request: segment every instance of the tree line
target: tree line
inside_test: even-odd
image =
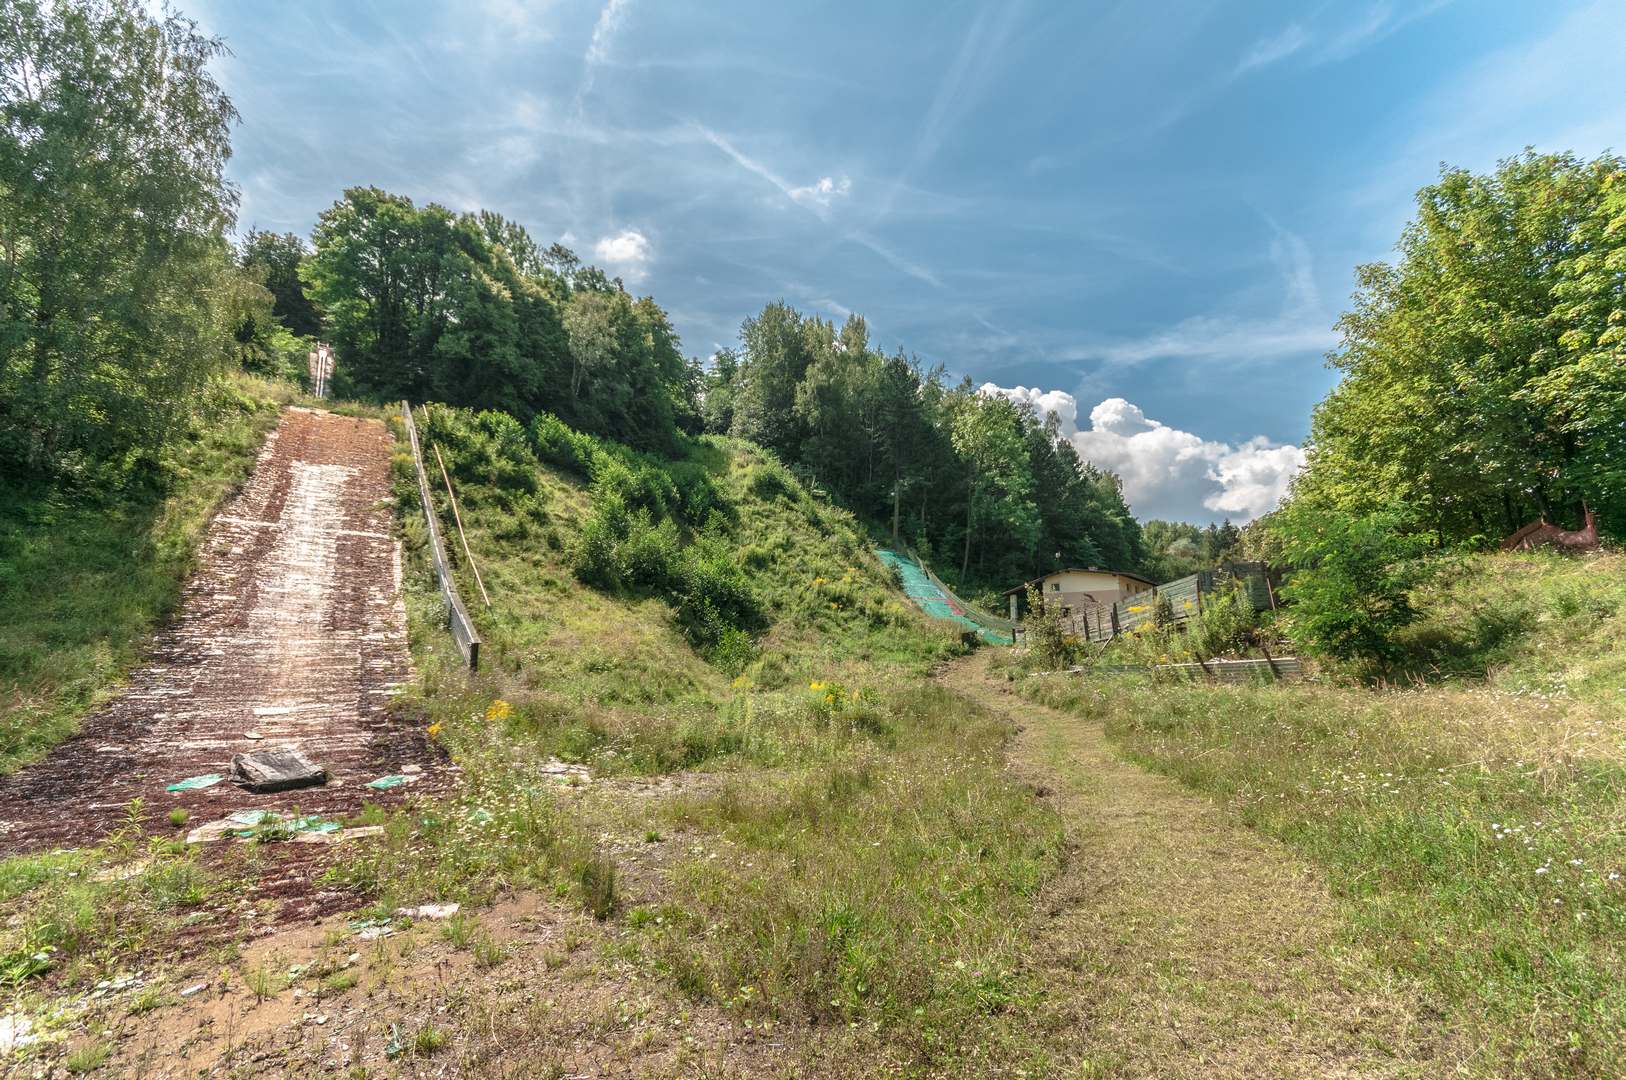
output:
[[[679,430],[699,431],[695,396],[697,367],[683,358],[678,337],[664,311],[649,297],[633,298],[621,284],[558,244],[542,250],[521,225],[490,211],[457,215],[433,203],[418,208],[410,199],[369,187],[356,187],[320,215],[313,234],[314,248],[298,270],[311,302],[322,311],[338,358],[334,384],[338,393],[371,398],[426,400],[505,411],[524,421],[546,410],[577,429],[648,450],[671,451]]]
[[[967,378],[951,386],[941,366],[929,368],[901,351],[887,356],[871,344],[865,319],[854,314],[839,326],[776,301],[742,324],[739,349],[719,352],[703,379],[701,410],[706,430],[739,436],[764,446],[899,540],[911,544],[940,571],[973,588],[1008,585],[1059,565],[1097,565],[1139,570],[1145,560],[1141,534],[1123,498],[1118,478],[1082,460],[1051,418],[1002,397],[979,394]]]
[[[225,46],[173,10],[157,16],[133,0],[0,0],[0,380],[0,472],[37,481],[111,483],[160,462],[166,444],[190,431],[231,369],[300,380],[315,335],[330,334],[338,351],[337,391],[374,399],[406,397],[508,411],[524,420],[545,409],[579,429],[650,450],[672,450],[680,431],[699,432],[696,363],[685,361],[666,313],[558,245],[542,251],[518,224],[488,212],[460,215],[371,188],[352,188],[320,217],[312,238],[250,230],[234,244],[238,193],[224,175],[236,111],[208,68]]]
[[[1329,361],[1344,377],[1314,412],[1306,470],[1293,488],[1290,502],[1308,511],[1391,512],[1441,545],[1494,542],[1537,517],[1577,525],[1585,503],[1615,535],[1626,535],[1626,161],[1609,153],[1587,162],[1573,155],[1524,153],[1483,176],[1452,168],[1417,195],[1418,214],[1401,235],[1395,262],[1361,266],[1353,306],[1338,322],[1343,341]]]

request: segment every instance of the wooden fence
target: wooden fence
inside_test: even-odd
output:
[[[1159,602],[1166,601],[1174,623],[1178,624],[1201,614],[1206,599],[1238,582],[1256,611],[1271,610],[1277,607],[1275,589],[1279,581],[1278,573],[1263,562],[1233,562],[1218,569],[1202,571],[1122,598],[1112,605],[1090,605],[1067,616],[1065,630],[1092,642],[1106,642],[1143,624],[1154,622]]]
[[[1100,665],[1070,668],[1063,671],[1035,673],[1035,675],[1121,674],[1128,673],[1164,673],[1184,677],[1226,682],[1248,682],[1266,678],[1273,680],[1296,679],[1303,675],[1302,665],[1296,657],[1268,657],[1263,659],[1212,660],[1197,662],[1154,665]]]
[[[402,417],[409,441],[417,476],[420,496],[430,541],[431,556],[439,589],[446,606],[447,622],[453,638],[471,671],[477,669],[481,640],[459,596],[446,553],[431,495],[418,435],[410,405],[404,399],[401,404]]]

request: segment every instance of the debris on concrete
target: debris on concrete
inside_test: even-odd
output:
[[[539,771],[543,774],[571,786],[591,783],[592,778],[590,773],[585,767],[565,762],[557,758],[551,758],[541,766]]]
[[[26,1046],[37,1041],[38,1036],[33,1033],[33,1020],[25,1014],[14,1012],[0,1016],[0,1052],[9,1052]]]
[[[165,791],[173,793],[200,790],[212,787],[223,780],[224,776],[217,774],[204,774],[187,778],[167,785]]]
[[[386,790],[410,783],[418,779],[418,775],[389,774],[377,778],[367,783],[368,788],[378,790]]]
[[[138,876],[147,869],[151,862],[151,858],[144,858],[120,865],[104,867],[96,871],[92,876],[92,881],[99,883],[125,881]]]
[[[203,991],[207,988],[208,983],[198,983],[180,991],[180,997],[184,998],[188,998],[197,994]]]
[[[324,784],[328,781],[328,774],[325,768],[312,762],[299,750],[293,747],[282,747],[233,756],[231,765],[233,782],[254,793],[271,793]]]
[[[416,919],[435,920],[441,920],[449,918],[458,913],[460,909],[460,903],[452,902],[443,904],[426,904],[413,907],[399,908],[395,911],[396,916]]]
[[[257,731],[246,731],[242,734],[244,738],[254,741],[259,741],[264,739],[264,735]]]

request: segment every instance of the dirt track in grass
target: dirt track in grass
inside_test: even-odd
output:
[[[152,829],[166,828],[165,812],[182,806],[197,825],[239,809],[290,810],[332,816],[360,810],[363,798],[384,803],[439,787],[448,777],[443,757],[416,728],[392,716],[386,707],[392,693],[410,674],[401,586],[401,556],[389,505],[391,435],[382,422],[290,407],[267,440],[247,484],[214,518],[174,619],[155,637],[147,659],[115,697],[86,718],[79,733],[33,766],[0,780],[0,856],[94,843],[124,822],[131,799],[142,799]],[[201,774],[227,774],[233,754],[295,745],[331,772],[327,786],[273,795],[252,795],[225,781],[203,790],[168,794],[166,784]],[[366,782],[409,766],[420,767],[422,779],[387,793],[367,789]]]
[[[1045,992],[1030,1021],[1040,1027],[1029,1034],[1050,1049],[1063,1075],[1129,1077],[1418,1077],[1448,1074],[1461,1049],[1417,993],[1377,967],[1343,936],[1335,902],[1314,870],[1276,843],[1252,832],[1210,802],[1117,756],[1099,725],[1020,699],[1007,682],[990,678],[987,649],[949,669],[943,680],[1021,726],[1012,764],[1062,814],[1072,854],[1045,898],[1032,954]]]

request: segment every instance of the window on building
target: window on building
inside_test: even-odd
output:
[[[1060,592],[1060,585],[1059,581],[1051,584],[1051,591]]]

